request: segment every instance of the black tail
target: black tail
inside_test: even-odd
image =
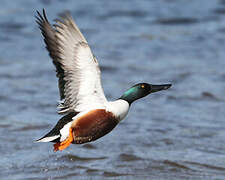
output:
[[[55,126],[51,131],[41,138],[35,141],[40,142],[59,142],[61,136],[60,131],[65,125],[73,120],[72,118],[78,114],[77,112],[70,112],[70,113],[64,116],[59,120]]]

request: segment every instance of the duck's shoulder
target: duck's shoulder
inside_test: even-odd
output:
[[[125,118],[125,117],[127,114],[129,110],[129,103],[126,101],[121,99],[117,99],[119,100],[107,102],[109,103],[106,105],[106,110],[107,112],[111,112],[115,117],[119,119],[119,121],[120,121]]]

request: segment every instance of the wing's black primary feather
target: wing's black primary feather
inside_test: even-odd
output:
[[[60,61],[59,51],[57,47],[58,47],[57,43],[57,39],[55,35],[56,31],[53,25],[52,27],[48,20],[44,8],[41,16],[41,14],[38,10],[37,12],[36,19],[37,24],[38,24],[42,34],[44,38],[44,41],[46,45],[46,49],[48,50],[49,54],[53,61],[54,66],[55,64],[58,80],[58,84],[59,88],[60,98],[62,101],[65,97],[64,90],[65,83],[64,78],[64,71],[61,66]]]

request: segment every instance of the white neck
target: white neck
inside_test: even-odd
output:
[[[129,110],[129,105],[127,101],[120,99],[115,101],[109,102],[107,103],[106,110],[113,113],[119,120],[120,121],[125,118]]]

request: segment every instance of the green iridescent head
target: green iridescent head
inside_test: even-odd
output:
[[[136,100],[146,96],[150,94],[158,91],[165,90],[171,87],[171,84],[154,85],[146,83],[140,83],[133,86],[124,93],[119,99],[121,99],[125,100],[130,104]]]

